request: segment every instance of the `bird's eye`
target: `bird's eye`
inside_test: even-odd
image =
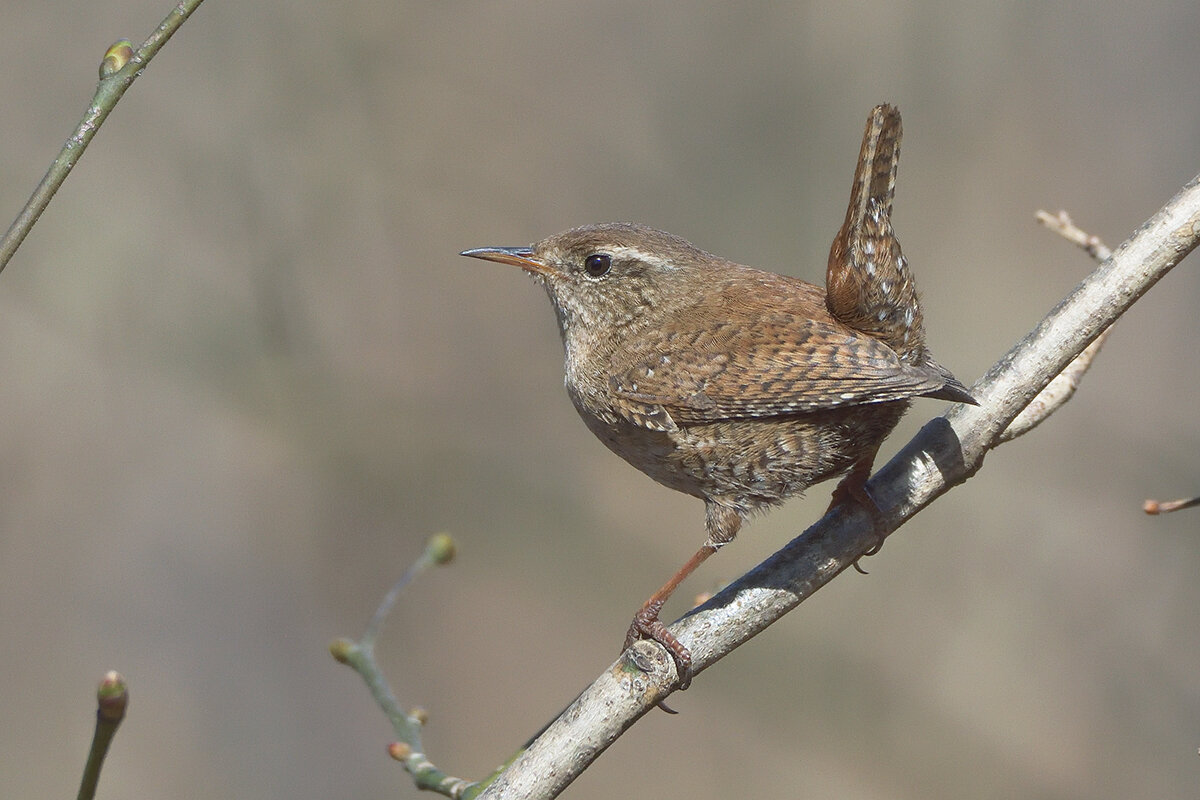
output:
[[[584,262],[584,269],[588,275],[595,278],[599,278],[608,273],[611,268],[611,258],[608,254],[602,253],[597,253],[587,256]]]

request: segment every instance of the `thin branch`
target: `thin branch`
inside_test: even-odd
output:
[[[1103,262],[1111,256],[1111,251],[1098,236],[1089,234],[1077,226],[1065,210],[1061,210],[1055,215],[1040,209],[1035,216],[1037,221],[1049,229],[1056,232],[1082,249],[1097,262]]]
[[[465,780],[447,775],[426,757],[421,739],[421,729],[428,716],[422,709],[403,711],[375,658],[374,647],[383,622],[393,607],[402,589],[416,577],[431,566],[448,564],[455,557],[454,541],[447,534],[436,534],[430,538],[423,553],[389,591],[372,617],[362,638],[356,642],[340,638],[331,644],[330,651],[336,660],[354,669],[364,681],[376,703],[388,718],[399,741],[391,744],[387,750],[394,759],[401,761],[419,789],[431,790],[452,798],[460,798],[473,784]]]
[[[1168,513],[1194,507],[1200,505],[1200,497],[1196,497],[1189,499],[1182,499],[1171,501],[1159,501],[1151,499],[1147,499],[1144,503],[1143,510],[1147,515],[1158,515],[1164,513]]]
[[[999,439],[1000,443],[1007,442],[1028,432],[1039,425],[1072,397],[1081,381],[1106,341],[1113,328],[1107,328],[1036,396],[1002,433]],[[1035,216],[1039,222],[1078,246],[1099,263],[1111,257],[1111,251],[1097,236],[1089,234],[1076,226],[1064,210],[1055,215],[1039,210]]]
[[[93,738],[77,796],[79,800],[90,800],[94,797],[103,764],[112,740],[125,715],[129,697],[126,683],[120,674],[114,671],[109,671],[98,686],[96,721]]]
[[[972,476],[981,466],[987,451],[1001,442],[1001,434],[1040,391],[1141,296],[1196,246],[1200,236],[1200,176],[1193,179],[971,388],[980,406],[958,406],[927,424],[870,482],[869,489],[889,527],[896,528],[941,494]],[[864,510],[843,506],[670,628],[693,654],[693,668],[699,673],[788,612],[869,550],[878,541]],[[554,798],[636,720],[667,696],[676,677],[672,661],[658,645],[641,641],[608,670],[499,775],[481,798]]]
[[[129,40],[122,40],[111,46],[103,58],[100,69],[100,80],[91,103],[74,131],[63,146],[39,184],[0,242],[0,272],[4,269],[80,158],[95,134],[126,91],[156,54],[203,0],[187,0],[178,4],[135,53]]]

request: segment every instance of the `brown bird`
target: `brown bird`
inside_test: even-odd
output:
[[[624,645],[646,636],[664,645],[675,659],[681,690],[691,682],[691,655],[657,617],[674,589],[710,555],[733,539],[749,513],[773,506],[819,482],[844,474],[830,507],[849,496],[880,516],[865,488],[877,450],[916,395],[974,404],[966,388],[928,353],[916,286],[889,221],[902,131],[900,116],[894,106],[876,106],[868,121],[845,221],[833,242],[827,268],[827,291],[800,280],[743,266],[702,251],[677,236],[636,224],[585,225],[526,246],[468,249],[462,255],[519,266],[545,287],[554,307],[565,350],[565,382],[569,396],[586,425],[611,450],[661,484],[705,501],[707,538],[702,547],[635,615]]]

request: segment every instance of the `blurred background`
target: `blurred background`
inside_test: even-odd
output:
[[[662,488],[611,455],[583,427],[562,390],[561,349],[548,300],[516,270],[457,257],[466,247],[524,244],[580,223],[636,219],[740,262],[820,282],[831,237],[841,222],[867,111],[881,100],[899,104],[906,127],[894,222],[923,290],[930,343],[939,360],[971,384],[1093,267],[1086,256],[1033,222],[1036,209],[1064,209],[1114,248],[1200,169],[1200,7],[1193,1],[965,5],[960,3],[304,2],[213,3],[203,5],[130,91],[0,281],[0,664],[7,683],[0,775],[9,797],[66,797],[74,793],[91,730],[94,686],[107,668],[125,673],[133,701],[100,785],[105,797],[409,797],[418,794],[383,749],[391,733],[357,678],[327,655],[331,638],[358,635],[381,596],[436,530],[454,533],[461,557],[412,586],[386,626],[378,653],[403,703],[428,706],[427,751],[451,773],[479,778],[503,760],[615,658],[631,613],[703,540],[702,503]],[[1142,499],[1191,496],[1200,490],[1195,347],[1200,289],[1194,255],[1127,314],[1074,401],[1034,434],[993,452],[978,475],[916,518],[866,563],[870,577],[846,574],[671,701],[681,716],[648,715],[569,790],[569,797],[1193,798],[1200,779],[1200,512],[1144,517]],[[170,8],[154,0],[109,3],[9,0],[1,29],[0,208],[7,226],[87,107],[105,47],[125,35],[140,43]],[[665,615],[758,562],[821,515],[832,483],[759,519],[691,581]],[[886,458],[945,404],[922,400],[883,450]]]

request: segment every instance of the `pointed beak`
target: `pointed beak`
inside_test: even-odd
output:
[[[547,276],[552,273],[553,269],[541,261],[534,258],[532,249],[528,247],[484,247],[462,251],[460,255],[501,263],[515,265],[534,275]]]

